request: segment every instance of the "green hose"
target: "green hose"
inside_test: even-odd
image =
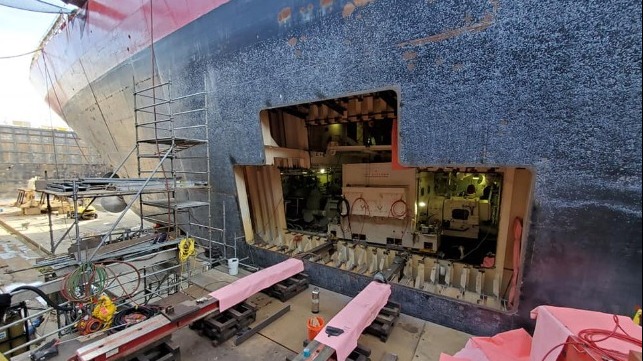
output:
[[[86,263],[81,265],[73,271],[64,277],[61,293],[63,297],[72,302],[87,302],[103,293],[106,287],[108,275],[105,267],[96,265],[92,263]]]

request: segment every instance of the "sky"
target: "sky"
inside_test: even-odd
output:
[[[53,127],[58,128],[67,127],[66,123],[54,112],[49,109],[44,95],[38,93],[32,85],[29,79],[32,54],[16,58],[2,59],[4,57],[30,52],[38,48],[40,40],[47,31],[56,18],[57,14],[48,14],[16,9],[4,6],[0,0],[0,124],[12,125],[14,121],[30,122],[33,127]],[[15,0],[15,2],[22,2],[26,0]],[[61,3],[58,1],[49,1],[53,3]],[[5,4],[11,1],[4,1]]]

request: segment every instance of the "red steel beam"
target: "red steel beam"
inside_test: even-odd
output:
[[[170,335],[177,330],[205,317],[210,314],[224,310],[237,303],[270,286],[304,271],[303,261],[295,259],[289,259],[240,279],[200,299],[185,301],[147,320],[84,347],[78,349],[70,361],[112,361],[124,358]]]

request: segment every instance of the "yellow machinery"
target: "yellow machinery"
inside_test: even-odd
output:
[[[81,220],[85,220],[94,219],[98,218],[98,214],[96,210],[93,206],[86,206],[82,205],[78,207],[79,219]],[[75,215],[73,209],[67,212],[67,216],[70,218],[75,218]]]
[[[20,208],[23,215],[34,215],[48,212],[47,211],[47,206],[46,197],[42,192],[38,192],[32,189],[18,188],[18,195],[14,206]],[[50,200],[50,205],[52,212],[57,212],[61,214],[68,213],[72,207],[66,198],[62,197],[54,196]]]

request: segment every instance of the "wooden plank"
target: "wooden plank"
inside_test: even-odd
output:
[[[257,167],[249,166],[248,167],[244,167],[245,171],[245,178],[250,195],[250,205],[252,208],[251,212],[255,220],[254,231],[251,227],[252,234],[256,233],[260,235],[264,235],[264,230],[263,226],[264,222],[264,215],[262,197],[259,192],[258,186],[257,175]]]
[[[247,242],[252,242],[254,237],[254,233],[252,229],[251,216],[250,208],[248,198],[248,190],[246,187],[246,183],[244,175],[244,167],[240,166],[234,166],[233,169],[235,179],[235,183],[237,188],[237,197],[240,209],[241,217],[243,225],[244,235]]]
[[[513,237],[513,234],[510,228],[513,223],[513,219],[510,218],[511,206],[503,205],[500,210],[497,240],[497,248],[495,268],[497,270],[496,277],[500,280],[498,287],[493,286],[486,289],[492,289],[495,296],[502,297],[503,290],[502,286],[504,283],[502,279],[503,275],[502,270],[504,269],[507,250],[508,237]],[[508,168],[503,175],[503,179],[501,199],[506,202],[510,202],[513,197],[515,170],[514,168]],[[493,282],[490,277],[486,277],[488,282]]]
[[[283,230],[287,228],[285,212],[283,189],[281,182],[280,170],[276,167],[269,167],[265,170],[267,171],[268,180],[271,185],[272,202],[271,205],[273,210],[275,239],[284,240]]]

